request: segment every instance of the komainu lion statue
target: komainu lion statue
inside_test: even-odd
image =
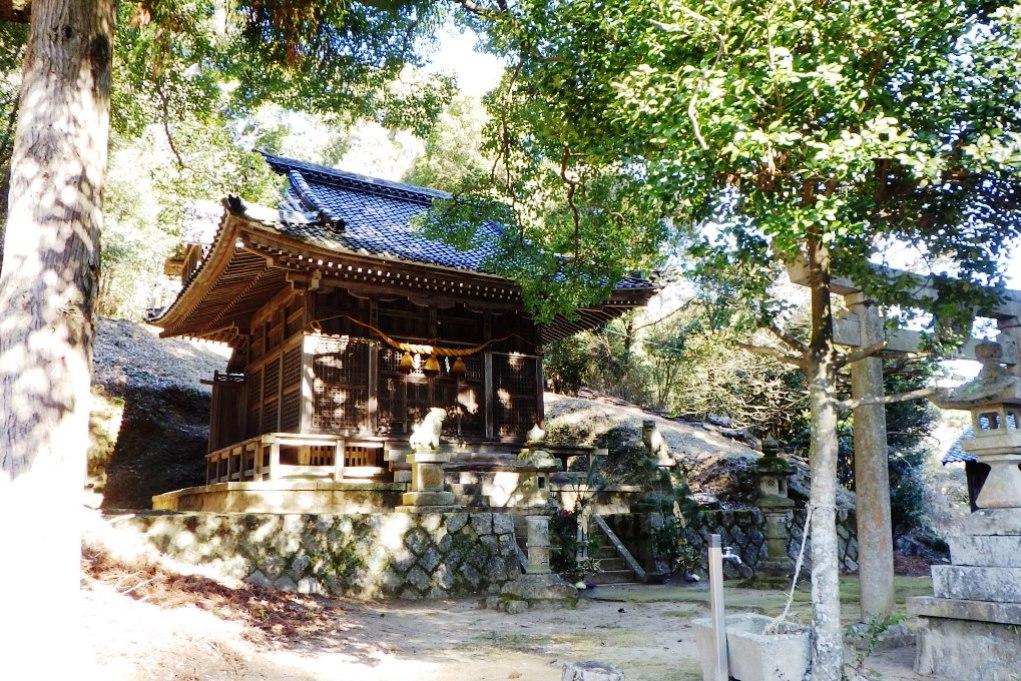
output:
[[[439,449],[442,426],[447,414],[445,410],[437,407],[432,407],[419,424],[415,426],[409,441],[411,448],[416,451],[425,450],[435,450]]]

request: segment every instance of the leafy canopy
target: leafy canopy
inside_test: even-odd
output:
[[[976,300],[975,284],[1000,284],[997,263],[1018,231],[1018,168],[1021,163],[1021,83],[1017,80],[1021,10],[1012,2],[868,0],[850,2],[671,0],[650,3],[633,0],[524,0],[506,9],[484,8],[465,19],[488,32],[488,48],[514,64],[488,102],[491,119],[485,137],[488,151],[499,158],[493,172],[464,185],[462,203],[447,208],[446,221],[470,233],[467,205],[504,200],[518,239],[501,264],[540,298],[536,305],[549,313],[551,287],[576,292],[562,298],[565,305],[592,300],[629,269],[654,263],[667,237],[681,238],[693,260],[692,274],[721,294],[734,312],[730,322],[763,323],[783,310],[770,288],[785,263],[801,256],[810,237],[826,245],[833,273],[849,275],[884,303],[897,302],[911,286],[905,279],[888,282],[868,268],[895,244],[911,246],[935,274],[955,274],[953,301]]]

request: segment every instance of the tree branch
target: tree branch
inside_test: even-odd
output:
[[[454,0],[467,11],[478,16],[489,18],[493,17],[505,8],[503,3],[498,3],[502,9],[495,11],[480,4],[472,0]]]
[[[849,411],[861,406],[884,405],[897,403],[927,398],[938,393],[938,388],[924,388],[916,390],[888,396],[878,397],[868,397],[845,400],[838,402],[838,407],[842,410]]]
[[[743,343],[736,343],[736,346],[749,352],[774,359],[785,363],[804,368],[806,364],[804,357],[792,355],[777,349],[765,346],[759,346]]]
[[[163,91],[159,89],[158,93],[162,106],[162,123],[166,138],[170,148],[176,159],[177,164],[180,169],[184,169],[186,167],[182,157],[177,148],[171,130],[169,120],[169,106],[167,98]]]
[[[887,347],[887,341],[884,340],[865,346],[853,351],[844,354],[836,360],[836,364],[838,368],[877,355]]]
[[[644,323],[635,327],[634,330],[636,332],[642,329],[657,325],[679,313],[688,309],[695,300],[693,297],[672,311],[658,318],[653,321]]]
[[[807,348],[801,341],[786,333],[775,324],[770,323],[766,328],[769,332],[791,349],[800,354],[804,354]]]

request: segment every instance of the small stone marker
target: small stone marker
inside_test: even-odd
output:
[[[595,661],[565,662],[561,681],[625,681],[625,676],[621,671],[611,665]]]
[[[527,574],[550,574],[550,555],[549,518],[545,516],[526,516],[527,526]]]

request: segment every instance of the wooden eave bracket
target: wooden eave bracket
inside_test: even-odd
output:
[[[304,292],[315,291],[319,289],[322,279],[322,272],[319,270],[313,270],[310,272],[292,271],[285,273],[286,281],[290,283],[292,290],[300,292]]]

